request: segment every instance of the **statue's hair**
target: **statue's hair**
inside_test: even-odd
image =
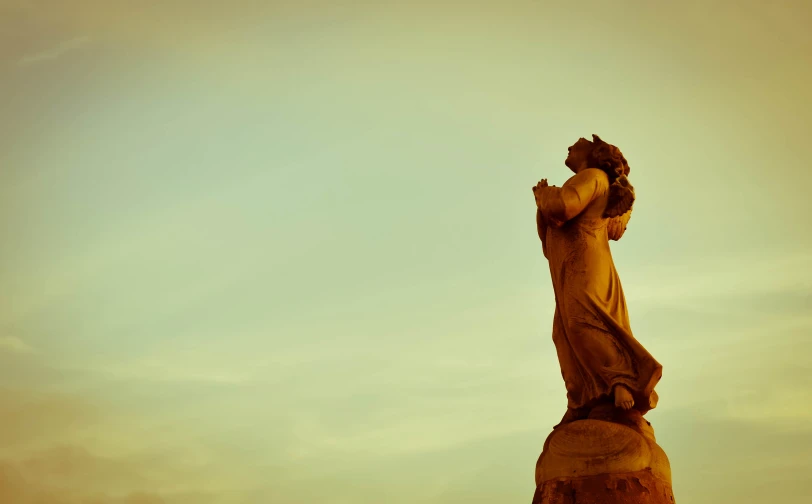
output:
[[[634,190],[627,177],[630,172],[629,164],[619,149],[615,146],[605,142],[593,133],[592,147],[587,158],[588,166],[601,169],[608,175],[610,184],[608,201],[604,213],[604,217],[612,218],[622,215],[631,209],[635,198]]]

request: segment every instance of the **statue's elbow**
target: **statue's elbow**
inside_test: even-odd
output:
[[[563,213],[563,219],[565,222],[571,220],[575,218],[580,214],[582,210],[578,209],[570,208],[566,208]]]

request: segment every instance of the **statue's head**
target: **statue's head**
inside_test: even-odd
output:
[[[627,161],[619,149],[615,146],[605,142],[596,135],[593,134],[593,142],[590,143],[592,147],[589,153],[587,162],[589,167],[599,168],[608,174],[611,182],[620,176],[628,176],[630,169]]]
[[[615,146],[605,142],[599,137],[593,134],[593,142],[581,137],[576,143],[569,147],[569,154],[564,164],[576,173],[588,168],[598,168],[606,173],[610,182],[609,196],[604,214],[608,217],[615,217],[623,214],[630,210],[635,198],[634,189],[627,179],[630,169],[627,161],[619,149]]]
[[[588,166],[589,158],[593,146],[593,142],[591,142],[582,137],[578,139],[578,141],[568,148],[568,156],[565,161],[565,165],[570,168],[573,172],[577,173]]]
[[[621,175],[628,175],[630,171],[628,163],[622,153],[616,146],[606,143],[599,136],[592,134],[593,142],[581,137],[576,143],[569,147],[569,153],[565,163],[575,174],[586,168],[598,168],[606,172],[612,182]]]

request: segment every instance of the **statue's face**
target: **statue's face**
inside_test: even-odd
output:
[[[577,173],[581,169],[586,167],[588,155],[592,147],[592,143],[584,138],[580,138],[577,142],[568,148],[569,154],[565,161],[565,165],[573,171]]]

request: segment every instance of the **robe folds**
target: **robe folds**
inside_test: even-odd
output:
[[[553,340],[567,391],[568,407],[575,410],[589,408],[612,397],[613,387],[621,383],[630,390],[635,401],[635,408],[645,413],[656,404],[654,389],[662,375],[662,367],[633,336],[622,286],[610,252],[609,239],[618,240],[625,230],[631,210],[622,216],[613,218],[603,217],[609,194],[609,178],[601,169],[588,168],[571,177],[561,188],[552,186],[541,188],[537,220],[544,253],[548,260],[556,303],[553,325]]]

